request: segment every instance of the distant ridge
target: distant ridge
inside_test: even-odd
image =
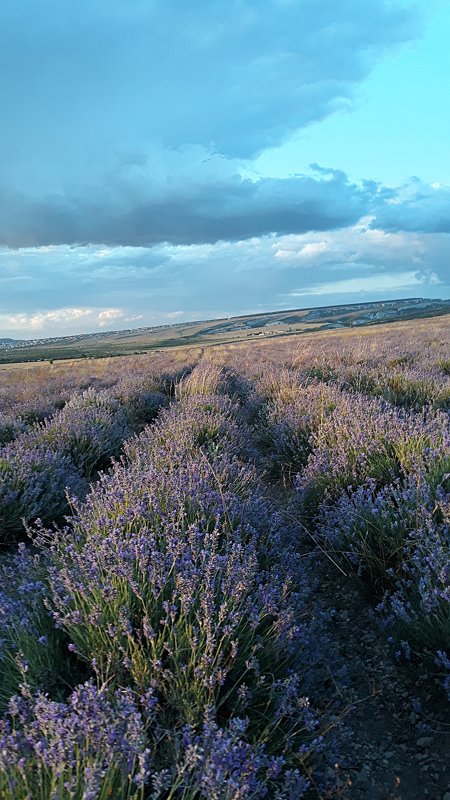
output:
[[[205,346],[251,340],[255,337],[273,337],[299,335],[314,331],[361,327],[450,314],[450,300],[419,298],[374,301],[298,309],[287,309],[220,318],[213,320],[183,322],[115,331],[104,331],[59,337],[18,340],[10,338],[0,338],[0,363],[79,358],[94,358],[144,353],[163,348],[186,346]]]

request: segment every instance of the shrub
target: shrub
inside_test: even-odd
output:
[[[80,397],[73,398],[65,407],[52,418],[33,430],[28,436],[37,442],[41,443],[70,458],[75,465],[85,477],[90,478],[94,471],[107,466],[112,455],[118,454],[123,442],[132,432],[129,413],[123,407],[110,401],[96,403],[92,392],[87,392]]]
[[[150,685],[156,687],[167,705],[169,716],[175,713],[187,722],[198,721],[210,703],[226,708],[228,715],[241,708],[239,689],[245,681],[258,696],[258,671],[276,674],[277,666],[289,658],[290,643],[296,628],[288,598],[293,588],[275,572],[272,582],[258,567],[258,533],[245,521],[245,506],[226,491],[209,491],[203,475],[198,481],[194,462],[183,476],[179,471],[162,485],[157,473],[145,472],[142,484],[153,487],[145,496],[138,491],[123,502],[123,495],[111,495],[108,505],[100,500],[97,510],[92,502],[82,509],[53,551],[54,566],[50,572],[55,619],[64,627],[80,656],[94,666],[101,680],[126,681],[141,691]],[[123,473],[124,483],[132,476]]]
[[[450,496],[447,490],[441,485],[429,503],[420,507],[420,518],[416,527],[412,529],[405,547],[405,556],[392,589],[385,596],[379,608],[397,640],[401,643],[403,654],[409,658],[413,654],[422,658],[430,671],[435,672],[437,666],[443,683],[450,695],[450,505]]]
[[[14,439],[25,430],[26,426],[25,422],[19,417],[19,418],[11,414],[9,415],[0,413],[0,447],[6,444]]]
[[[349,494],[343,494],[334,506],[324,506],[321,511],[318,530],[325,547],[329,547],[337,557],[342,558],[383,598],[378,607],[408,657],[413,653],[422,658],[433,671],[436,657],[440,653],[441,665],[446,666],[442,654],[450,651],[450,532],[449,495],[445,487],[445,478],[436,486],[436,473],[430,483],[430,474],[422,470],[409,476],[405,484],[399,483],[377,490],[373,481]]]
[[[86,485],[69,457],[55,451],[46,444],[32,444],[28,446],[19,438],[0,449],[0,543],[9,543],[23,529],[22,517],[28,522],[39,517],[48,522],[60,517],[68,508],[66,489],[73,495],[82,496],[86,491]]]
[[[334,411],[322,421],[317,432],[312,437],[313,450],[303,471],[298,475],[296,482],[305,515],[312,519],[323,501],[332,503],[347,489],[362,486],[371,478],[379,489],[423,466],[431,469],[431,465],[447,461],[450,450],[450,440],[447,420],[444,414],[427,415],[421,414],[406,414],[389,407],[382,401],[342,392]]]
[[[20,684],[25,682],[33,691],[38,689],[57,694],[70,683],[73,676],[73,666],[67,650],[67,642],[61,631],[56,628],[53,618],[46,605],[50,594],[48,583],[48,575],[44,559],[37,554],[32,554],[22,543],[17,554],[8,558],[2,566],[0,573],[1,588],[0,593],[0,660],[2,679],[0,686],[0,706],[4,706],[12,695],[19,691]]]
[[[68,703],[56,703],[40,692],[33,696],[24,691],[24,695],[11,698],[9,705],[9,717],[0,721],[0,794],[3,800],[30,800],[28,798],[90,800],[101,800],[112,797],[125,799],[143,798],[143,787],[150,774],[149,753],[147,748],[143,719],[130,692],[126,690],[118,690],[112,695],[87,683],[75,689]]]
[[[234,457],[251,459],[255,453],[250,433],[240,416],[239,408],[227,397],[208,395],[191,396],[168,409],[163,409],[157,422],[151,427],[145,429],[139,436],[127,442],[124,449],[128,461],[152,460],[155,465],[160,457],[166,461],[168,451],[174,460],[182,462],[185,455],[197,452],[198,457],[206,456],[216,458],[223,454],[228,460]]]
[[[167,796],[171,798],[180,796],[189,800],[246,800],[250,798],[261,800],[272,796],[282,800],[293,798],[300,800],[304,797],[310,787],[310,781],[302,775],[298,769],[286,769],[285,759],[281,756],[275,757],[267,754],[263,744],[253,745],[245,740],[247,721],[238,718],[231,720],[226,729],[220,728],[213,722],[206,721],[198,733],[190,726],[186,726],[182,735],[179,758],[176,768],[171,774],[170,770],[158,781],[171,790]]]
[[[331,505],[325,503],[322,507],[317,520],[318,532],[325,546],[331,549],[335,555],[343,559],[376,590],[380,591],[393,586],[397,575],[408,556],[408,540],[411,533],[420,523],[422,517],[424,504],[429,498],[429,493],[425,487],[419,489],[415,476],[408,483],[406,487],[398,483],[377,489],[376,482],[372,479],[352,492],[344,492],[335,504]]]
[[[304,469],[297,477],[296,483],[305,516],[313,518],[324,498],[329,502],[336,500],[345,488],[364,484],[368,478],[373,478],[378,486],[389,483],[397,477],[400,468],[392,442],[404,435],[404,427],[398,414],[380,401],[340,391],[334,410],[324,418],[312,438],[312,452]]]

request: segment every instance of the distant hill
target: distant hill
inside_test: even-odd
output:
[[[211,320],[180,323],[175,324],[117,331],[106,331],[62,337],[35,339],[23,341],[5,338],[0,339],[0,363],[77,358],[92,358],[143,353],[158,349],[180,346],[205,346],[251,340],[255,337],[272,337],[299,335],[314,331],[357,327],[404,320],[450,314],[450,300],[434,300],[422,298],[407,298],[405,299],[330,306],[305,309],[290,309]]]

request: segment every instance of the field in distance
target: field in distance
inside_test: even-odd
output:
[[[0,338],[0,364],[81,358],[97,358],[122,355],[139,354],[161,349],[184,346],[206,346],[251,341],[257,338],[269,338],[301,335],[318,331],[353,329],[383,323],[450,314],[450,300],[429,300],[421,298],[400,300],[343,305],[299,310],[287,310],[205,321],[200,321],[147,328],[102,332],[47,339],[17,340]]]

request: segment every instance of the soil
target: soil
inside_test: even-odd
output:
[[[348,709],[343,725],[344,729],[339,761],[329,775],[330,787],[325,797],[329,800],[336,798],[344,800],[450,800],[450,719],[449,706],[443,688],[421,674],[417,664],[407,667],[396,659],[394,647],[388,643],[386,634],[376,616],[373,603],[358,578],[344,575],[317,546],[306,532],[298,547],[304,556],[314,560],[314,571],[319,580],[321,602],[324,608],[336,610],[330,632],[338,659],[346,665],[347,673],[345,684],[335,686],[343,709]],[[271,500],[292,519],[297,516],[295,494],[286,487],[270,482],[267,487]]]
[[[385,633],[375,619],[370,606],[356,581],[342,576],[330,562],[321,566],[322,601],[336,609],[332,636],[338,652],[349,669],[350,685],[341,689],[343,702],[353,706],[346,720],[349,734],[343,745],[340,763],[335,768],[333,796],[353,800],[368,798],[375,800],[450,800],[450,717],[446,702],[438,688],[417,677],[417,669],[408,671],[397,662],[394,653],[387,642]]]

